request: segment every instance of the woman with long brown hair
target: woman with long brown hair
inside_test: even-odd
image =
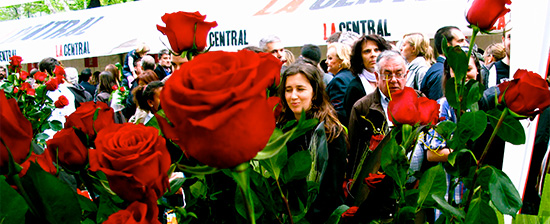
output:
[[[325,160],[321,159],[316,161],[324,161],[314,169],[319,171],[318,179],[320,184],[319,193],[316,198],[306,217],[311,223],[322,223],[327,220],[332,211],[344,202],[344,192],[342,188],[346,167],[347,144],[347,134],[337,117],[336,112],[331,104],[325,91],[320,70],[312,64],[303,61],[299,61],[289,66],[284,72],[279,92],[281,98],[282,110],[277,120],[279,127],[285,127],[287,132],[292,127],[287,127],[289,122],[300,120],[302,111],[307,119],[317,119],[320,123],[317,128],[287,143],[288,156],[290,156],[297,152],[307,150],[317,158],[324,155]],[[291,186],[303,186],[306,180],[297,180]],[[324,136],[318,134],[321,129],[324,129]],[[320,145],[327,145],[325,153]],[[304,188],[296,187],[295,192]],[[328,153],[328,160],[325,159]]]

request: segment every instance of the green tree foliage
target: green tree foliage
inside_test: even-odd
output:
[[[87,8],[90,0],[40,0],[42,1],[37,1],[23,4],[0,7],[0,21],[18,20],[19,19],[31,18],[68,11],[82,10]],[[129,2],[133,1],[135,0],[100,0],[101,6],[105,6]]]

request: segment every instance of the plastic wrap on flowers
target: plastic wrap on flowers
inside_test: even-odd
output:
[[[266,145],[275,127],[275,120],[273,114],[273,108],[268,102],[266,94],[266,88],[278,83],[281,64],[276,58],[264,52],[259,54],[245,50],[237,52],[209,52],[198,56],[175,72],[167,82],[161,94],[161,102],[166,116],[173,125],[169,125],[164,118],[159,117],[159,123],[164,134],[178,144],[186,154],[209,166],[220,168],[232,167],[251,159]]]

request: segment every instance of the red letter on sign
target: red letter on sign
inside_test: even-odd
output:
[[[273,6],[277,1],[278,0],[271,0],[263,9],[259,11],[255,14],[254,15],[254,16],[261,15],[265,15],[270,14],[270,12],[266,12],[269,8]]]
[[[276,12],[277,13],[283,12],[287,12],[289,13],[294,11],[305,1],[303,0],[291,0],[293,1],[287,4],[287,5]]]

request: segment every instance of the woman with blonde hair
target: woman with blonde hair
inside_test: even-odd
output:
[[[408,64],[408,70],[407,77],[406,86],[419,90],[421,86],[422,81],[427,71],[434,62],[434,55],[433,50],[430,45],[429,39],[420,33],[412,33],[404,35],[400,49],[401,53],[406,60]]]
[[[350,61],[351,49],[348,45],[341,43],[333,43],[328,45],[327,50],[327,58],[326,63],[328,68],[327,71],[334,75],[334,78],[327,84],[326,89],[328,95],[331,103],[336,111],[337,111],[338,117],[341,123],[346,124],[348,123],[346,113],[344,107],[344,100],[346,91],[349,84],[353,79],[354,77],[350,70],[349,71],[351,65]]]
[[[486,48],[483,57],[485,66],[489,67],[491,64],[497,61],[501,60],[506,57],[506,53],[504,45],[501,43],[493,43]]]

